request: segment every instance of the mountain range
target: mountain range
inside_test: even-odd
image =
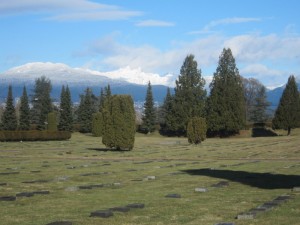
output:
[[[30,94],[33,89],[34,85],[36,79],[42,76],[45,76],[50,79],[53,87],[51,95],[54,101],[59,101],[61,89],[62,85],[68,85],[72,95],[72,102],[78,102],[80,94],[83,94],[86,88],[88,87],[92,89],[95,95],[100,95],[100,89],[105,87],[109,84],[114,95],[115,94],[130,94],[133,98],[135,102],[143,102],[145,99],[148,81],[151,80],[151,82],[154,100],[159,103],[163,102],[166,95],[167,87],[173,87],[178,76],[170,73],[163,76],[153,73],[147,73],[138,68],[139,69],[134,69],[127,67],[115,71],[107,72],[101,72],[87,69],[77,68],[73,68],[61,63],[39,62],[35,62],[12,68],[0,74],[0,103],[5,101],[7,94],[7,88],[10,83],[13,88],[13,93],[14,97],[21,97],[23,86],[25,85],[30,96]],[[267,96],[268,100],[271,104],[270,109],[274,110],[277,106],[285,86],[282,86],[277,88],[267,91]],[[298,85],[298,89],[300,89],[300,78],[296,78]]]
[[[133,98],[135,102],[144,101],[146,95],[147,85],[150,79],[152,87],[154,100],[158,102],[163,101],[167,91],[167,87],[175,84],[176,77],[171,74],[167,74],[163,77],[153,73],[146,73],[139,69],[131,69],[129,66],[115,71],[107,72],[100,72],[87,69],[77,68],[72,68],[64,64],[46,62],[48,63],[35,62],[37,63],[30,63],[17,67],[15,67],[0,74],[0,102],[4,102],[7,95],[7,88],[10,83],[13,88],[13,93],[14,97],[20,97],[22,94],[22,90],[25,85],[29,94],[32,92],[36,79],[42,76],[45,76],[51,80],[52,88],[51,98],[52,97],[54,101],[59,101],[62,85],[68,85],[71,92],[73,102],[78,102],[81,94],[83,94],[86,88],[88,87],[92,89],[94,94],[98,96],[100,93],[100,89],[106,87],[109,83],[113,94],[130,94]]]

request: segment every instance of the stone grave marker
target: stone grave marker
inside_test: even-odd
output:
[[[216,225],[236,225],[234,223],[228,222],[223,222],[215,224]]]
[[[238,215],[237,218],[239,220],[245,220],[254,219],[256,217],[256,213],[252,212],[253,213],[248,212],[247,213],[243,213]]]
[[[203,193],[208,191],[208,189],[206,188],[197,187],[199,188],[195,188],[195,192],[198,192]]]
[[[169,198],[181,198],[181,195],[179,194],[168,194],[164,197]]]
[[[141,203],[131,203],[133,204],[129,204],[125,207],[132,208],[139,208],[140,209],[145,207],[145,204]]]
[[[52,222],[45,225],[72,225],[72,222],[68,221],[54,221],[56,222]]]
[[[22,193],[17,193],[16,196],[19,197],[30,197],[34,196],[34,193],[30,192],[20,192]]]
[[[0,201],[15,201],[16,200],[16,196],[1,196],[0,199]]]
[[[8,184],[6,183],[0,183],[0,186],[6,186]]]
[[[224,187],[228,187],[229,186],[229,182],[225,181],[221,181],[217,183],[210,186],[213,187],[220,188]]]
[[[92,212],[91,211],[90,217],[96,217],[107,218],[113,216],[113,212],[110,210],[100,210]]]

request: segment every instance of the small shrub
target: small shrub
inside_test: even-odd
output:
[[[198,117],[194,117],[190,119],[187,128],[187,132],[188,142],[192,144],[199,144],[206,139],[206,137],[207,127],[205,118]]]

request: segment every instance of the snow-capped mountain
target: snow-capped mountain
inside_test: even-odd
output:
[[[133,69],[128,66],[114,71],[106,72],[102,72],[88,69],[80,68],[73,68],[61,63],[41,62],[37,62],[33,63],[28,63],[24,65],[13,68],[1,74],[1,78],[20,80],[27,80],[25,81],[34,80],[43,75],[49,78],[54,84],[61,83],[76,84],[81,83],[94,84],[95,82],[114,83],[129,83],[141,85],[147,85],[150,80],[152,85],[161,85],[170,86],[174,85],[176,77],[171,74],[167,74],[164,76],[160,76],[159,74],[151,73],[147,73],[143,71],[139,68]]]
[[[32,90],[34,84],[36,79],[42,76],[45,76],[50,79],[53,87],[52,95],[54,99],[59,99],[60,91],[62,85],[69,85],[73,99],[73,101],[78,101],[80,94],[84,93],[84,90],[88,87],[92,88],[95,95],[99,95],[101,87],[106,87],[109,83],[114,94],[131,94],[135,101],[144,101],[146,90],[148,82],[151,82],[153,89],[155,100],[161,102],[165,96],[167,87],[165,86],[173,86],[175,83],[175,76],[170,74],[163,76],[153,73],[149,73],[143,72],[140,68],[134,69],[127,67],[115,71],[103,72],[80,68],[73,68],[61,63],[41,62],[35,62],[12,68],[7,71],[0,74],[0,103],[7,96],[7,87],[10,83],[13,87],[15,97],[21,96],[22,89],[24,85],[26,86],[28,91]]]

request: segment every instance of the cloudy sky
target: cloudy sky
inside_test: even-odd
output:
[[[294,0],[195,0],[44,0],[0,0],[0,73],[13,67],[32,62],[48,62],[63,63],[70,66],[105,72],[116,71],[125,68],[140,69],[145,72],[162,76],[169,73],[178,75],[180,68],[185,57],[189,54],[194,54],[204,77],[212,76],[217,66],[219,56],[223,48],[231,48],[241,75],[258,79],[268,87],[274,87],[284,84],[290,74],[300,76],[300,0]]]

